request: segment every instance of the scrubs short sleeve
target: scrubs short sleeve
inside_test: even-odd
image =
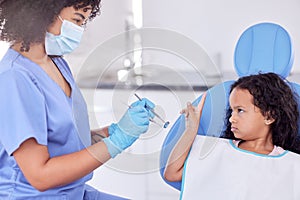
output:
[[[44,97],[35,80],[28,72],[24,70],[11,69],[1,74],[0,73],[0,113],[2,113],[0,116],[0,141],[9,156],[26,140],[30,138],[35,138],[38,143],[42,145],[47,145],[47,127],[45,101]],[[6,98],[1,98],[3,95]]]

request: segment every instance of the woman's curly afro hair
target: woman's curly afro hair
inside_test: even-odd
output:
[[[297,99],[299,96],[295,94],[287,82],[286,82],[275,73],[263,73],[265,74],[252,75],[240,78],[231,86],[230,94],[234,88],[246,90],[253,96],[253,104],[260,109],[263,116],[269,117],[276,120],[271,124],[272,140],[274,145],[280,146],[287,150],[290,150],[299,153],[300,146],[298,133],[299,113]],[[231,114],[231,109],[228,109],[226,119],[226,129],[222,137],[236,139],[231,131],[231,125],[229,121]]]
[[[63,8],[73,6],[76,10],[88,6],[92,6],[92,11],[89,20],[93,19],[97,15],[100,13],[100,4],[101,0],[0,0],[0,40],[5,41],[11,43],[18,42],[22,42],[22,46],[21,51],[28,51],[31,43],[43,42],[45,38],[45,34],[49,25],[53,22],[55,18],[60,12]]]

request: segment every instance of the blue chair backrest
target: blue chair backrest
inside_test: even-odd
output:
[[[255,74],[262,72],[273,72],[278,74],[285,78],[288,76],[291,70],[293,62],[293,54],[291,38],[286,30],[279,25],[271,23],[260,23],[250,27],[243,32],[238,41],[235,50],[234,59],[235,69],[239,77]],[[225,128],[225,120],[226,110],[228,106],[228,100],[230,87],[234,81],[232,80],[214,86],[207,91],[207,95],[199,125],[198,134],[219,137]],[[181,136],[185,129],[185,120],[182,114],[176,121],[170,130],[164,141],[160,157],[160,173],[165,182],[176,189],[181,190],[181,181],[177,182],[170,182],[164,179],[163,173],[170,153]],[[300,87],[297,83],[292,83],[292,86],[299,95],[300,93]],[[195,106],[200,101],[202,94],[193,103]],[[298,99],[299,105],[299,111],[300,109],[300,99]]]

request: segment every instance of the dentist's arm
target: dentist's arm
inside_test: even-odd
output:
[[[13,154],[16,161],[22,172],[25,176],[28,182],[39,191],[44,191],[56,187],[68,184],[81,178],[88,174],[111,158],[114,157],[132,144],[139,136],[147,131],[149,124],[149,116],[152,116],[146,108],[145,104],[151,104],[147,100],[135,102],[126,112],[118,123],[112,125],[107,129],[110,131],[109,136],[102,141],[94,144],[80,151],[64,155],[54,157],[50,157],[47,146],[38,144],[34,138],[30,138],[23,142]],[[151,103],[152,108],[155,105]]]
[[[34,138],[29,138],[21,144],[19,148],[13,153],[13,155],[19,167],[29,183],[35,188],[40,191],[44,191],[52,188],[65,185],[79,179],[88,174],[111,158],[110,155],[104,142],[99,142],[87,148],[80,151],[64,155],[54,157],[50,157],[47,146],[42,145],[38,144]]]
[[[197,107],[193,107],[190,102],[187,104],[187,108],[181,111],[182,114],[185,114],[186,118],[186,127],[185,132],[184,132],[172,151],[170,155],[164,172],[164,176],[166,180],[171,181],[181,181],[182,179],[182,175],[184,164],[194,140],[197,134],[200,119],[205,100],[206,96],[206,93],[204,93]]]
[[[109,130],[108,132],[109,126],[108,126],[106,127],[105,127],[98,129],[91,130],[91,138],[92,144],[94,144],[101,141],[105,138],[109,136]]]

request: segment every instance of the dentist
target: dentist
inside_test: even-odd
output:
[[[72,52],[79,44],[84,30],[82,26],[99,14],[100,0],[0,0],[0,41],[8,41],[11,45],[0,63],[0,199],[48,199],[55,200],[70,199],[74,200],[93,199],[99,194],[89,194],[90,188],[85,183],[92,178],[92,172],[111,158],[116,156],[133,143],[142,134],[148,130],[149,120],[153,116],[149,109],[154,108],[154,104],[146,99],[133,103],[118,122],[97,131],[90,131],[86,104],[74,80],[68,65],[62,56]],[[99,133],[106,138],[98,140]]]

